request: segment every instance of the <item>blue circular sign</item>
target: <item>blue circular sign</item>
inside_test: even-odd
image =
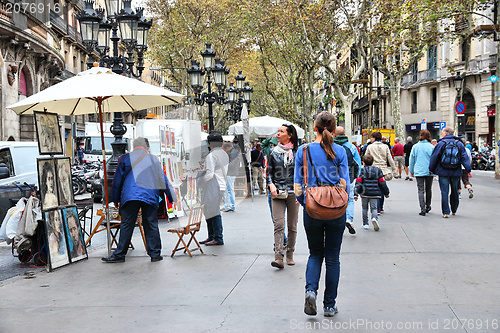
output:
[[[456,112],[459,114],[464,114],[464,113],[466,109],[465,103],[462,101],[460,101],[456,103],[455,108]]]

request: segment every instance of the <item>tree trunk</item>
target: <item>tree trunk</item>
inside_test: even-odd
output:
[[[395,133],[396,137],[402,139],[404,136],[404,126],[402,120],[400,104],[400,96],[401,84],[400,86],[401,78],[397,76],[393,77],[391,75],[390,80],[391,88],[390,86],[391,96],[391,102],[392,114],[394,123]]]

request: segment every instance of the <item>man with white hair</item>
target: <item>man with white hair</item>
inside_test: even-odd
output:
[[[459,191],[458,191],[460,179],[462,175],[462,165],[471,178],[472,175],[470,161],[467,155],[465,146],[459,138],[453,135],[454,131],[449,127],[445,127],[441,133],[441,138],[435,147],[430,159],[429,166],[429,172],[439,175],[439,184],[441,192],[441,205],[443,218],[448,218],[450,214],[450,204],[452,216],[456,214],[459,204]]]
[[[405,180],[413,181],[413,177],[412,179],[410,172],[409,174],[409,161],[411,152],[413,145],[413,139],[410,135],[409,137],[408,135],[407,142],[404,146],[405,162],[405,170],[406,176]]]

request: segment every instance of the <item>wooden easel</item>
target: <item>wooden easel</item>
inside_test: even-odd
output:
[[[109,224],[110,234],[112,239],[111,242],[111,248],[114,243],[117,247],[118,241],[116,238],[118,234],[119,228],[121,224],[121,217],[117,211],[111,212],[110,210],[110,215],[111,219]],[[98,209],[96,215],[100,216],[100,218],[93,230],[84,244],[87,245],[93,236],[98,233],[107,230],[106,226],[101,224],[105,219],[105,213],[103,209]],[[138,224],[141,234],[143,240],[144,246],[147,249],[146,241],[142,224],[142,216],[138,216],[136,223]],[[130,246],[133,249],[135,249],[131,241]]]

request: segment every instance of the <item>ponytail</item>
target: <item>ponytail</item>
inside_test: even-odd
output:
[[[333,137],[332,133],[335,129],[336,125],[334,116],[330,113],[324,111],[318,114],[314,125],[317,129],[318,133],[322,135],[321,146],[324,150],[327,156],[327,160],[331,160],[335,159],[335,153],[332,146],[333,142]]]
[[[322,133],[322,139],[321,146],[325,151],[328,160],[332,160],[335,159],[335,153],[332,147],[333,139],[333,137],[331,133],[325,128]]]

